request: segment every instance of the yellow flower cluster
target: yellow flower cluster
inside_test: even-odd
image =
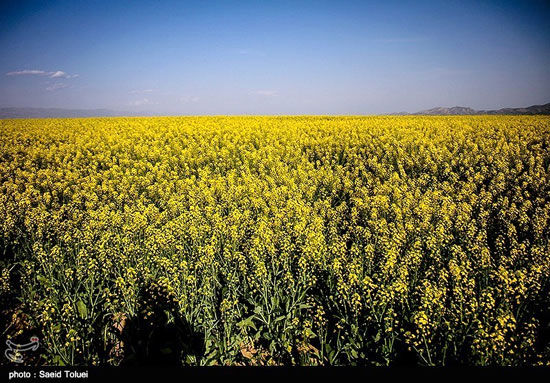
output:
[[[550,119],[543,117],[479,116],[471,117],[217,117],[200,117],[0,120],[0,249],[3,253],[0,285],[3,299],[23,302],[20,307],[43,337],[44,360],[50,364],[118,364],[155,357],[141,352],[158,346],[164,358],[189,364],[335,364],[389,364],[393,363],[495,365],[549,364],[550,358]],[[160,340],[160,329],[169,335]]]

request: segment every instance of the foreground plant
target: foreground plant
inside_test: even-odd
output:
[[[42,364],[97,364],[168,363],[202,365],[385,365],[406,364],[529,365],[550,363],[550,120],[546,117],[215,117],[0,120],[0,248],[3,254],[1,287],[8,335],[15,337],[31,330],[40,335]]]

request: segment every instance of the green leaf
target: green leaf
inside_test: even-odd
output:
[[[58,355],[56,355],[53,359],[53,364],[59,366],[65,366],[65,364],[61,357]]]
[[[87,317],[88,313],[87,307],[86,307],[85,303],[81,300],[80,299],[77,303],[77,306],[78,312],[81,318],[84,319]]]
[[[311,330],[312,329],[307,328],[306,327],[305,332],[307,337],[310,338],[318,336]]]
[[[250,327],[256,330],[256,327],[253,321],[254,316],[251,316],[242,321],[237,323],[237,326],[243,329]]]

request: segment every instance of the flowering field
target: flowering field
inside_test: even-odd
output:
[[[155,364],[228,365],[525,365],[550,364],[550,119],[546,117],[479,116],[467,117],[191,117],[0,120],[0,227],[2,324],[4,335],[24,343],[31,334],[41,338],[33,363],[63,365]]]

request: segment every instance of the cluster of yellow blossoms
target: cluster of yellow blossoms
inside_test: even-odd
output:
[[[169,362],[191,364],[311,364],[315,365],[416,364],[521,365],[550,363],[550,119],[542,117],[480,116],[468,117],[190,117],[0,120],[0,210],[1,290],[3,302],[20,302],[13,307],[40,337],[44,364],[119,364]]]

